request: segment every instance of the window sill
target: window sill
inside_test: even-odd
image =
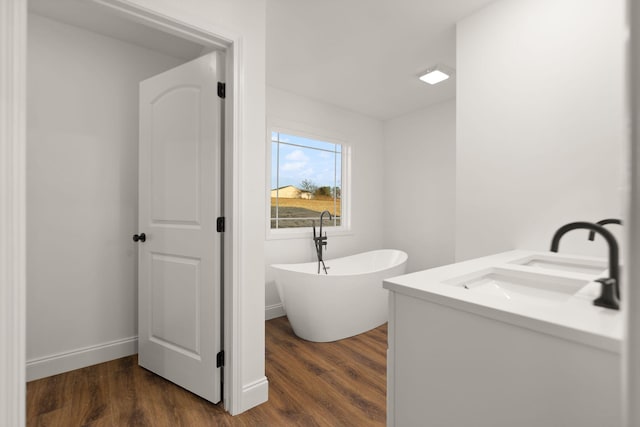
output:
[[[273,240],[300,239],[313,239],[313,230],[309,227],[304,229],[296,229],[296,231],[292,231],[281,229],[276,231],[269,229],[267,230],[266,241]],[[354,235],[354,231],[347,229],[330,230],[323,229],[323,233],[326,231],[328,238],[335,237],[351,236]]]

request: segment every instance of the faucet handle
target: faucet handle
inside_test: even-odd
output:
[[[616,294],[615,289],[616,283],[616,279],[612,278],[601,278],[594,281],[601,283],[601,293],[600,297],[594,300],[593,304],[597,306],[618,310],[619,310],[619,301]]]

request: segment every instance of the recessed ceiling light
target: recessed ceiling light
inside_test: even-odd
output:
[[[447,67],[441,65],[437,65],[426,70],[419,78],[423,81],[432,85],[436,84],[445,80],[446,80],[453,75],[453,70]]]

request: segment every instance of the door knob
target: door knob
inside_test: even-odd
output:
[[[144,242],[146,241],[146,237],[145,233],[140,233],[139,235],[137,234],[133,235],[133,241],[136,242],[141,241],[139,242]]]

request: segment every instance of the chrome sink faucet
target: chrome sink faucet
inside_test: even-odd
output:
[[[595,280],[601,284],[601,296],[594,300],[594,305],[619,310],[620,288],[619,265],[619,248],[616,240],[613,234],[601,225],[588,222],[573,222],[560,227],[555,233],[553,237],[550,250],[553,252],[558,252],[559,242],[563,235],[572,230],[577,229],[586,229],[599,234],[607,241],[609,249],[609,277]]]
[[[313,238],[316,250],[317,257],[318,261],[318,273],[320,275],[321,265],[324,270],[325,274],[328,274],[327,269],[323,260],[323,247],[326,248],[327,244],[327,236],[326,231],[323,237],[322,233],[323,219],[325,214],[329,214],[329,220],[332,220],[332,215],[327,209],[321,213],[320,218],[320,222],[319,233],[317,236],[316,233],[315,220],[313,226]]]

